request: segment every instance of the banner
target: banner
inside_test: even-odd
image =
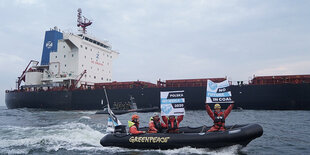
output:
[[[232,95],[230,90],[229,89],[229,85],[228,80],[222,81],[224,82],[216,83],[215,83],[210,80],[208,80],[207,83],[206,99],[206,103],[233,103],[232,99]]]
[[[164,116],[175,115],[173,116],[185,115],[185,108],[184,110],[185,105],[184,90],[180,91],[166,91],[160,92],[160,99],[161,111],[161,115]]]
[[[121,123],[117,118],[113,112],[110,108],[109,103],[107,104],[109,116],[108,119],[108,125],[106,131],[108,133],[113,133],[115,128],[115,126],[121,125]]]

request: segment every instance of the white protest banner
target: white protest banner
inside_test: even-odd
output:
[[[228,80],[222,81],[224,82],[216,83],[215,83],[210,80],[209,79],[207,84],[206,99],[206,103],[233,103],[232,99],[232,95],[230,90],[228,89],[229,85]]]
[[[175,115],[173,116],[185,115],[185,108],[184,110],[185,105],[184,90],[180,91],[166,91],[160,92],[160,99],[161,111],[161,115],[164,116]]]

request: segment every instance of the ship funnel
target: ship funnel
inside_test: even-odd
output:
[[[41,65],[48,65],[50,61],[50,53],[52,52],[56,52],[57,50],[57,48],[58,40],[63,39],[63,33],[59,32],[57,27],[55,25],[54,29],[49,30],[51,31],[46,31],[45,33],[45,37],[43,45],[43,50],[41,60]]]

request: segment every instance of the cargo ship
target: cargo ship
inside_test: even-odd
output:
[[[134,97],[138,108],[143,108],[160,107],[160,91],[174,91],[183,90],[185,99],[185,109],[190,110],[199,110],[205,108],[207,79],[216,82],[221,82],[227,79],[226,77],[214,78],[190,79],[167,80],[163,81],[159,80],[155,83],[140,81],[134,81],[118,82],[112,80],[112,63],[119,55],[107,41],[103,41],[87,34],[86,27],[93,23],[81,15],[82,10],[78,9],[78,22],[77,26],[81,28],[81,33],[77,34],[62,32],[56,27],[45,32],[41,62],[31,60],[16,82],[16,90],[5,90],[5,101],[6,105],[9,109],[18,108],[36,108],[56,110],[100,110],[107,105],[104,90],[106,89],[109,101],[112,108],[117,109],[125,109],[130,107],[130,99]],[[310,110],[310,75],[274,75],[270,76],[255,76],[247,82],[239,81],[235,84],[230,83],[229,88],[233,95],[233,99],[235,103],[235,108],[267,110]]]

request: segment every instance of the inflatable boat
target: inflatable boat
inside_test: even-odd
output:
[[[111,146],[118,147],[137,149],[164,149],[162,150],[180,148],[187,146],[195,148],[209,148],[213,149],[235,145],[240,145],[244,147],[254,139],[260,137],[263,133],[263,129],[260,125],[256,124],[246,124],[244,125],[240,125],[226,126],[226,131],[210,132],[206,132],[210,127],[205,126],[197,127],[181,127],[179,133],[148,133],[136,135],[133,135],[126,133],[125,126],[120,126],[117,128],[115,128],[115,133],[108,134],[103,137],[100,142],[102,146],[107,147]],[[144,127],[139,130],[147,131],[148,128]]]

